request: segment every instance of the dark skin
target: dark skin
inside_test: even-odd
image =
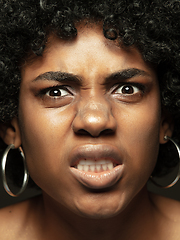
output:
[[[59,39],[51,34],[43,57],[36,57],[33,62],[25,64],[22,68],[22,77],[19,107],[19,118],[14,118],[11,123],[13,127],[2,127],[1,135],[7,144],[14,143],[16,147],[22,146],[25,154],[29,172],[33,179],[42,189],[42,196],[1,210],[0,219],[2,228],[0,234],[5,239],[27,239],[46,239],[63,240],[72,239],[76,240],[93,239],[97,240],[128,239],[156,239],[160,240],[173,239],[179,239],[180,235],[179,227],[180,219],[179,202],[150,194],[146,190],[146,184],[155,166],[158,152],[159,144],[165,144],[164,135],[172,136],[172,127],[161,111],[161,106],[159,88],[155,70],[146,63],[136,48],[123,49],[103,36],[101,27],[96,25],[87,26],[81,25],[78,28],[78,35],[76,39],[68,42]],[[98,171],[88,170],[78,170],[82,156],[92,161],[108,160],[114,164],[112,169]]]

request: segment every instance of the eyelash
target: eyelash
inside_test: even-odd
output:
[[[58,85],[56,86],[50,87],[45,89],[41,89],[39,94],[38,95],[42,96],[46,95],[53,98],[59,97],[63,97],[69,94],[68,93],[70,94],[73,94],[68,90],[67,86],[61,85],[60,86]],[[62,96],[60,95],[61,96],[56,95],[58,96],[52,96],[48,95],[48,92],[52,91],[56,91],[54,90],[58,90],[58,92],[62,91],[66,91],[67,93],[68,94],[66,94]]]
[[[146,87],[142,84],[134,82],[128,82],[124,83],[116,84],[113,88],[112,94],[115,94],[118,98],[125,99],[125,98],[130,101],[132,101],[133,100],[135,96],[143,96],[144,92],[145,94]],[[50,88],[41,89],[37,95],[38,95],[42,98],[47,97],[55,100],[56,99],[62,99],[67,96],[73,95],[72,91],[71,91],[68,89],[69,87],[65,85],[55,85],[57,86],[48,87]],[[133,92],[132,93],[128,93],[128,91],[129,89],[125,89],[125,87],[131,87],[133,88]],[[54,91],[57,90],[56,95],[49,95],[50,91]],[[61,92],[59,91],[64,91],[64,94],[57,95]],[[127,94],[126,92],[118,92],[124,89],[125,91],[127,90]],[[129,99],[132,98],[132,100]]]
[[[112,91],[115,93],[116,93],[118,89],[122,89],[121,90],[125,87],[132,87],[133,89],[137,88],[136,89],[135,91],[137,92],[129,93],[118,93],[116,94],[120,94],[128,96],[128,95],[131,96],[132,96],[139,93],[140,91],[143,95],[145,91],[145,86],[139,83],[134,83],[130,82],[132,83],[122,83],[117,85],[119,86],[115,87],[116,88]]]

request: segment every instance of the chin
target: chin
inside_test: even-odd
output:
[[[119,203],[118,201],[116,205],[115,202],[111,201],[111,203],[100,201],[98,201],[98,202],[84,205],[76,206],[76,209],[78,209],[78,215],[79,215],[86,218],[97,219],[105,219],[113,217],[117,215],[121,212],[121,209],[119,205]]]
[[[79,211],[79,215],[82,217],[92,219],[106,219],[111,218],[117,215],[118,215],[119,212],[110,211],[108,208],[108,210],[104,209],[104,211],[102,208],[102,210],[98,212],[94,211],[90,212],[84,211]]]

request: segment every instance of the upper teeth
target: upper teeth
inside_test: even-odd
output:
[[[80,160],[78,164],[77,165],[77,169],[80,169],[78,170],[89,172],[87,171],[94,172],[99,172],[103,171],[112,170],[114,166],[113,167],[113,163],[109,160],[101,160],[97,161],[91,160]]]

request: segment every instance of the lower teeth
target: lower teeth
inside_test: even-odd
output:
[[[116,164],[110,163],[106,164],[101,164],[87,165],[83,165],[79,164],[75,167],[78,169],[82,171],[89,172],[101,172],[111,170],[116,166]]]

